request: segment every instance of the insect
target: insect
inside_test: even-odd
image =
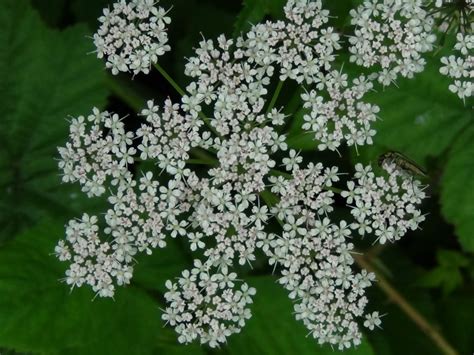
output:
[[[378,162],[379,166],[383,166],[384,163],[392,163],[396,165],[399,169],[408,174],[418,176],[427,177],[427,173],[413,161],[402,154],[398,152],[394,151],[390,151],[383,154],[379,157]]]

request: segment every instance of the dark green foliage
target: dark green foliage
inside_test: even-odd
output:
[[[286,2],[285,0],[243,0],[243,7],[236,19],[234,25],[234,37],[235,37],[249,30],[252,25],[261,22],[267,15],[276,18],[282,16],[283,12],[283,8]]]
[[[438,266],[425,275],[421,280],[421,285],[428,287],[435,287],[433,288],[441,287],[445,295],[450,293],[463,284],[463,280],[462,269],[465,269],[469,264],[469,259],[465,256],[458,252],[447,250],[438,250],[437,257]]]
[[[107,91],[103,84],[103,65],[92,56],[87,54],[90,50],[90,44],[85,36],[89,33],[84,26],[78,25],[61,32],[49,29],[42,23],[38,14],[32,10],[26,0],[5,0],[0,3],[0,138],[2,146],[0,150],[0,185],[3,197],[0,201],[0,241],[13,235],[24,227],[30,225],[45,216],[48,212],[55,211],[59,214],[70,215],[76,206],[84,206],[82,195],[78,193],[77,188],[60,186],[56,161],[56,147],[66,141],[68,130],[67,116],[88,113],[93,106],[102,106],[105,102]]]
[[[384,152],[390,148],[400,151],[422,165],[426,165],[429,157],[433,158],[443,156],[460,133],[467,125],[472,124],[472,109],[466,105],[455,95],[448,91],[449,80],[439,74],[438,69],[439,56],[430,60],[425,71],[419,74],[413,79],[400,79],[397,84],[383,90],[379,89],[370,96],[367,100],[380,106],[379,120],[375,126],[377,133],[374,146],[367,149],[370,158],[377,157],[380,152]]]
[[[447,219],[455,224],[457,234],[460,242],[465,250],[470,252],[474,252],[474,161],[474,118],[470,117],[470,125],[462,131],[458,140],[452,145],[444,171],[441,194],[442,210]]]
[[[382,310],[386,314],[383,318],[382,331],[368,333],[369,341],[373,346],[377,355],[420,354],[436,354],[441,353],[430,340],[409,318],[405,313],[401,312],[398,306],[390,300],[389,296],[374,287],[369,294],[372,306]],[[423,274],[422,270],[411,260],[404,255],[401,250],[390,250],[382,252],[377,260],[381,265],[380,269],[382,274],[402,295],[423,316],[438,329],[440,325],[435,313],[435,302],[429,293],[418,285],[418,281]]]
[[[0,309],[0,342],[3,346],[21,351],[68,354],[128,354],[132,353],[151,354],[158,345],[160,338],[167,337],[161,330],[158,307],[154,299],[143,290],[133,287],[120,290],[114,300],[93,299],[95,295],[88,289],[76,289],[71,292],[67,286],[58,282],[64,275],[64,268],[51,253],[57,241],[63,234],[62,226],[48,223],[37,227],[22,235],[0,249]]]

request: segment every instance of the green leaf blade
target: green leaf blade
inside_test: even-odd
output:
[[[88,31],[85,26],[75,26],[60,32],[48,29],[26,0],[5,0],[0,3],[0,94],[0,139],[3,145],[0,154],[0,187],[8,187],[7,192],[2,195],[0,202],[0,222],[4,227],[0,233],[0,241],[49,214],[48,204],[61,203],[69,204],[69,195],[77,191],[75,187],[61,185],[55,159],[57,146],[64,144],[68,133],[68,123],[66,119],[69,115],[87,114],[93,106],[101,107],[105,105],[108,92],[104,85],[105,73],[102,62],[96,59],[94,55],[87,55],[93,47],[90,40],[86,38]],[[10,206],[15,206],[12,210],[21,211],[21,219],[10,210]],[[45,198],[38,198],[42,194]]]

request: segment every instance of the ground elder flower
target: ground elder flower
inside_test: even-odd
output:
[[[134,136],[132,132],[125,132],[124,124],[118,115],[107,112],[101,112],[95,107],[93,113],[86,118],[82,116],[71,119],[69,141],[65,147],[58,148],[61,157],[59,168],[63,171],[62,182],[73,182],[77,181],[82,185],[82,189],[89,197],[102,195],[106,191],[104,185],[107,178],[111,179],[113,184],[123,180],[130,180],[132,176],[128,170],[127,165],[134,162],[132,156],[135,152],[135,148],[129,147]],[[108,133],[104,134],[105,129]]]
[[[189,175],[189,169],[184,169],[185,162],[190,158],[189,153],[190,149],[199,145],[202,139],[198,132],[203,123],[189,115],[184,115],[180,113],[178,104],[173,104],[170,100],[166,100],[162,109],[153,102],[151,99],[147,103],[147,108],[142,110],[140,114],[147,121],[137,130],[136,137],[142,141],[138,146],[139,153],[142,160],[153,159],[159,161],[158,166],[162,169],[173,175]]]
[[[243,105],[236,117],[247,112],[259,112],[262,108],[262,96],[267,93],[267,87],[275,69],[279,67],[279,80],[291,79],[299,83],[313,84],[316,89],[302,95],[305,107],[311,111],[305,117],[304,129],[314,133],[315,139],[320,141],[319,149],[337,150],[343,141],[352,146],[372,144],[372,136],[376,133],[371,127],[380,108],[363,101],[363,96],[373,88],[373,84],[363,75],[349,81],[347,74],[333,69],[337,50],[341,48],[339,44],[339,36],[327,23],[329,19],[329,12],[323,9],[320,1],[290,0],[285,7],[286,21],[268,22],[253,26],[250,32],[236,40],[237,50],[233,53],[228,52],[234,41],[219,37],[217,45],[207,39],[201,42],[195,57],[190,58],[186,67],[186,74],[199,80],[188,87],[189,94],[185,96],[183,108],[192,114],[197,115],[196,109],[217,99],[211,123],[222,136],[229,133],[231,128],[227,126],[225,118],[236,103]],[[248,102],[254,107],[250,110],[246,103]],[[239,125],[235,125],[232,129],[241,129]],[[233,123],[240,122],[234,118]],[[251,63],[257,64],[250,68]]]
[[[302,129],[314,133],[314,139],[320,142],[318,150],[336,150],[344,140],[350,146],[359,146],[373,143],[372,137],[376,134],[371,127],[376,120],[379,107],[362,101],[363,96],[373,88],[373,84],[363,75],[355,79],[350,83],[346,74],[333,70],[324,76],[324,85],[320,84],[320,90],[313,90],[302,94],[303,108],[310,110],[303,116],[304,122]]]
[[[419,181],[399,168],[392,162],[384,162],[383,167],[387,174],[387,178],[381,176],[377,177],[370,166],[365,167],[360,164],[356,164],[356,172],[354,176],[356,180],[356,186],[352,181],[348,182],[348,191],[343,191],[342,196],[346,198],[347,202],[352,208],[351,213],[357,221],[350,226],[362,236],[368,233],[375,233],[378,242],[382,244],[398,240],[410,230],[416,230],[420,224],[425,218],[417,207],[426,196]]]
[[[339,180],[336,168],[326,169],[320,164],[310,164],[307,169],[294,170],[293,179],[284,181],[276,192],[281,201],[272,209],[283,226],[282,234],[272,236],[266,253],[274,267],[281,270],[280,282],[289,292],[289,298],[295,300],[294,310],[296,319],[301,320],[313,336],[320,344],[327,343],[337,346],[341,350],[361,343],[361,335],[357,320],[364,312],[365,307],[368,302],[364,290],[371,285],[375,278],[373,274],[364,272],[356,273],[351,269],[354,261],[351,255],[354,246],[350,240],[352,233],[348,223],[342,220],[334,224],[329,217],[334,201],[334,193],[325,189]]]
[[[93,38],[98,58],[106,58],[106,66],[115,74],[121,72],[148,73],[152,64],[157,63],[158,57],[170,50],[166,27],[171,21],[162,7],[156,7],[157,0],[121,0],[113,4],[112,10],[107,8],[103,10],[103,15],[99,18],[100,26]]]
[[[236,55],[247,57],[249,63],[255,62],[263,67],[268,67],[273,70],[272,65],[279,64],[280,80],[292,79],[299,83],[305,83],[310,84],[316,81],[322,72],[330,69],[336,55],[336,51],[341,48],[339,34],[331,27],[327,25],[329,18],[329,12],[322,8],[322,1],[294,0],[289,0],[284,8],[286,21],[267,22],[253,26],[249,32],[237,41],[237,45],[242,51],[237,51]]]
[[[441,58],[441,62],[443,65],[440,69],[440,73],[453,79],[454,81],[449,87],[450,91],[456,94],[463,100],[472,96],[474,92],[474,57],[473,53],[474,49],[474,35],[459,33],[457,35],[457,42],[454,48],[458,54],[447,56]]]
[[[432,50],[435,37],[432,33],[433,20],[423,8],[421,0],[366,0],[356,9],[351,10],[351,24],[355,26],[354,35],[350,37],[350,61],[362,66],[375,69],[374,73],[379,83],[385,86],[389,85],[396,80],[398,76],[410,78],[424,69],[425,63],[422,54]]]
[[[174,283],[170,281],[166,282],[167,291],[165,294],[165,298],[169,305],[164,311],[162,318],[176,329],[179,343],[190,343],[198,339],[201,344],[208,344],[213,348],[225,343],[228,336],[239,332],[251,315],[248,305],[252,304],[252,296],[256,293],[255,289],[236,279],[236,274],[211,268],[208,264],[204,265],[198,261],[195,268],[183,271],[181,277]]]
[[[417,208],[424,195],[417,183],[392,166],[385,167],[388,177],[376,177],[370,167],[357,166],[354,181],[347,182],[348,191],[340,193],[352,208],[352,220],[339,220],[334,215],[336,194],[344,176],[336,167],[305,161],[306,155],[288,147],[284,131],[287,117],[270,96],[273,80],[293,80],[307,89],[301,96],[305,112],[303,129],[309,131],[320,142],[319,149],[335,150],[344,143],[351,146],[371,144],[378,107],[362,100],[373,84],[363,75],[351,79],[334,65],[336,51],[340,48],[338,35],[327,24],[330,14],[322,8],[321,1],[290,0],[285,7],[285,20],[254,25],[249,32],[233,40],[221,35],[215,40],[203,39],[187,62],[184,73],[192,79],[179,103],[166,99],[162,105],[150,100],[140,114],[139,129],[128,133],[119,116],[94,109],[92,116],[72,118],[69,143],[59,149],[64,182],[78,182],[90,197],[108,194],[109,205],[100,230],[98,217],[85,214],[66,225],[66,237],[54,248],[58,258],[70,263],[65,280],[72,287],[88,285],[101,297],[112,297],[117,286],[128,284],[132,278],[135,255],[166,247],[166,237],[184,239],[192,252],[199,254],[191,269],[184,270],[176,280],[167,280],[163,319],[176,330],[180,343],[198,342],[214,347],[226,342],[228,336],[239,332],[251,315],[249,306],[256,291],[241,280],[234,269],[249,266],[263,253],[294,303],[294,314],[320,344],[328,343],[342,349],[361,343],[360,323],[371,329],[380,325],[378,312],[367,314],[365,290],[375,281],[372,273],[353,270],[354,236],[374,233],[381,242],[396,240],[410,229],[415,229],[423,218]],[[136,171],[130,167],[138,158],[156,163],[155,171]],[[115,11],[137,12],[139,3],[118,3]]]
[[[379,327],[380,329],[381,323],[381,318],[380,320],[381,315],[379,315],[379,312],[374,312],[372,313],[367,315],[364,324],[364,326],[371,330],[372,330],[376,327]]]
[[[59,148],[61,159],[58,165],[63,172],[63,182],[77,181],[89,197],[103,195],[106,191],[106,182],[110,194],[108,201],[112,207],[105,214],[106,227],[103,231],[110,239],[104,242],[99,236],[98,217],[85,214],[80,220],[71,220],[66,228],[66,240],[59,243],[55,251],[61,260],[72,260],[65,281],[73,286],[90,285],[100,297],[112,297],[116,286],[129,283],[133,270],[133,258],[136,253],[144,251],[150,254],[154,248],[161,248],[166,245],[162,231],[165,227],[163,217],[173,223],[173,215],[165,214],[179,202],[171,197],[181,196],[182,182],[170,180],[167,186],[160,186],[149,171],[136,181],[127,166],[135,161],[136,149],[131,147],[134,136],[133,132],[125,132],[124,125],[118,115],[94,109],[93,113],[86,118],[81,117],[71,119],[70,139],[66,146]],[[157,197],[158,192],[171,191],[167,200],[160,201]]]

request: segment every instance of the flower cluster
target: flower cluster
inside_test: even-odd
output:
[[[236,279],[236,273],[229,273],[225,270],[209,272],[210,266],[196,260],[193,269],[183,271],[176,283],[166,282],[167,291],[164,297],[169,304],[163,315],[163,319],[173,327],[179,335],[178,342],[183,343],[189,343],[197,339],[203,344],[209,343],[209,347],[216,347],[221,343],[225,343],[228,336],[235,333],[239,333],[246,321],[252,314],[247,306],[252,303],[252,297],[257,291]],[[237,289],[237,283],[242,284]]]
[[[373,0],[364,0],[363,4],[356,9],[351,10],[351,24],[356,27],[354,35],[350,37],[350,61],[368,68],[376,68],[375,74],[379,82],[384,85],[390,85],[400,75],[411,79],[415,73],[421,72],[424,68],[425,62],[421,54],[432,50],[435,37],[432,33],[433,20],[423,8],[422,0],[387,0],[383,1]]]
[[[151,65],[157,62],[159,56],[170,50],[166,28],[171,21],[163,8],[155,6],[157,1],[151,0],[132,0],[128,2],[121,0],[115,3],[111,12],[107,7],[103,12],[103,16],[99,17],[100,27],[93,37],[97,52],[98,58],[106,58],[106,65],[114,74],[131,71],[135,74],[142,72],[148,73]]]
[[[70,127],[69,141],[65,147],[58,148],[61,158],[58,166],[63,172],[62,182],[73,182],[77,181],[82,185],[82,189],[89,197],[102,195],[106,190],[104,186],[107,178],[112,178],[112,184],[116,185],[119,181],[132,180],[132,175],[127,168],[128,164],[133,163],[134,148],[130,147],[134,133],[125,131],[124,124],[118,115],[107,112],[101,112],[95,107],[92,113],[87,118],[80,116],[71,120]],[[104,135],[102,130],[108,130],[108,134]]]
[[[299,83],[313,85],[315,89],[301,95],[305,109],[310,110],[304,117],[303,129],[314,133],[314,138],[321,143],[317,146],[321,150],[337,150],[343,141],[352,146],[372,144],[372,137],[376,132],[370,127],[376,119],[376,114],[379,110],[377,106],[363,102],[363,96],[373,88],[373,84],[364,75],[351,79],[341,70],[336,70],[336,52],[341,48],[339,34],[331,27],[327,25],[329,21],[329,11],[322,9],[321,1],[290,0],[285,7],[286,21],[268,22],[254,26],[243,40],[237,42],[237,46],[244,49],[244,54],[250,63],[254,62],[265,67],[275,64],[280,68],[280,80],[292,79]]]
[[[140,115],[145,118],[145,121],[137,131],[136,134],[137,139],[141,139],[141,144],[137,146],[141,160],[154,159],[158,161],[158,166],[170,174],[176,176],[178,181],[183,176],[189,176],[189,169],[184,169],[185,162],[190,158],[189,153],[190,149],[199,145],[202,139],[198,132],[203,123],[189,115],[184,115],[180,113],[178,104],[173,104],[170,100],[166,100],[162,110],[152,100],[148,100],[146,108],[141,111]]]
[[[64,182],[78,182],[90,198],[110,192],[103,233],[99,231],[99,218],[85,214],[81,220],[72,220],[66,228],[66,237],[56,248],[57,257],[70,262],[65,281],[73,286],[90,285],[99,296],[112,297],[117,285],[128,284],[132,276],[134,256],[140,252],[152,253],[153,249],[166,247],[166,236],[185,239],[196,256],[193,269],[183,271],[177,281],[167,280],[166,304],[162,318],[177,330],[181,344],[197,340],[212,347],[224,343],[229,335],[239,332],[251,315],[249,307],[255,290],[239,280],[233,265],[251,265],[260,250],[268,257],[269,263],[280,276],[279,281],[294,302],[295,315],[321,344],[328,343],[342,349],[361,343],[360,322],[370,329],[381,324],[377,311],[367,315],[365,289],[374,282],[374,275],[365,271],[355,272],[354,267],[352,235],[375,232],[381,243],[398,239],[410,229],[416,228],[423,218],[417,208],[424,196],[417,182],[402,174],[391,165],[384,166],[389,179],[376,177],[369,167],[358,167],[355,177],[358,187],[350,181],[348,193],[335,187],[342,179],[337,167],[325,167],[320,163],[306,163],[297,151],[290,149],[283,131],[287,117],[275,104],[277,97],[268,98],[273,78],[308,85],[308,90],[300,96],[305,111],[303,129],[311,132],[319,142],[319,149],[336,150],[344,142],[350,146],[371,144],[378,107],[362,100],[373,85],[364,75],[351,79],[337,67],[335,60],[340,36],[328,25],[329,13],[322,8],[321,1],[289,0],[285,8],[286,20],[258,24],[233,41],[222,35],[215,41],[203,39],[186,65],[185,72],[192,80],[178,104],[166,99],[163,107],[150,100],[140,114],[140,127],[134,132],[127,132],[121,119],[116,115],[96,110],[87,118],[72,119],[69,143],[59,149]],[[161,18],[148,1],[114,4],[114,12],[153,15],[149,20],[130,22],[146,31]],[[346,197],[353,210],[354,221],[334,220],[336,193]],[[139,158],[156,162],[159,172],[146,171],[132,174],[129,166]],[[147,40],[132,41],[135,46],[149,45]],[[277,233],[271,223],[282,225]],[[142,13],[139,4],[150,11]],[[124,53],[123,60],[132,58]]]
[[[170,181],[167,186],[160,186],[153,178],[152,172],[147,172],[137,182],[127,167],[134,162],[135,148],[130,146],[134,137],[133,132],[125,132],[124,125],[117,115],[95,110],[86,120],[83,116],[72,119],[70,129],[70,140],[65,147],[59,148],[61,158],[59,165],[63,172],[63,181],[68,182],[78,181],[82,186],[82,190],[89,196],[99,196],[105,193],[108,177],[111,183],[107,184],[110,193],[108,200],[112,207],[105,214],[106,227],[103,232],[113,241],[103,241],[99,236],[98,217],[85,215],[79,220],[71,220],[66,229],[66,240],[59,243],[55,251],[61,260],[70,260],[71,264],[66,274],[66,282],[74,287],[85,283],[91,286],[100,297],[110,297],[114,295],[115,284],[120,285],[127,284],[132,276],[134,263],[133,256],[138,252],[146,251],[149,255],[157,247],[162,248],[166,245],[162,231],[164,224],[163,218],[169,218],[166,213],[177,203],[173,198],[159,199],[160,194],[164,196],[174,196],[179,194],[182,183]]]
[[[443,65],[440,69],[440,73],[454,79],[454,83],[449,86],[450,91],[458,95],[458,97],[464,100],[474,95],[474,54],[473,56],[474,48],[474,35],[469,34],[457,33],[457,42],[454,48],[458,53],[457,55],[451,55],[440,58]]]
[[[321,343],[329,343],[335,345],[340,349],[360,344],[361,334],[356,320],[364,314],[364,309],[368,302],[364,290],[371,285],[375,278],[374,274],[363,271],[357,274],[352,270],[353,258],[351,254],[354,246],[350,241],[352,232],[349,224],[343,220],[336,224],[332,222],[328,216],[333,209],[334,193],[329,188],[339,180],[336,167],[326,169],[320,164],[311,164],[305,169],[294,169],[292,180],[274,179],[272,191],[280,197],[280,201],[272,210],[282,225],[283,231],[281,235],[271,235],[268,245],[264,250],[269,257],[270,263],[280,267],[282,276],[279,281],[289,292],[289,298],[295,300],[294,310],[297,319],[302,321],[315,339]]]
[[[375,130],[371,128],[372,123],[376,120],[379,107],[362,101],[363,96],[373,88],[372,82],[362,75],[352,81],[352,85],[349,85],[348,76],[337,71],[332,71],[325,76],[325,85],[329,96],[327,100],[322,93],[316,90],[312,90],[308,93],[302,94],[303,108],[308,109],[308,113],[303,116],[305,122],[302,126],[303,129],[314,133],[315,140],[319,141],[318,150],[336,150],[344,140],[350,146],[364,145],[373,143],[372,138],[375,134]]]
[[[410,230],[416,230],[418,226],[425,218],[417,208],[426,196],[420,183],[397,166],[395,162],[388,160],[383,163],[383,167],[389,178],[375,175],[370,166],[365,167],[360,164],[356,164],[355,182],[350,180],[347,184],[348,190],[342,193],[348,205],[352,206],[352,214],[357,221],[351,225],[362,236],[369,233],[374,233],[381,244],[398,240]]]
[[[327,25],[329,21],[329,12],[323,9],[321,1],[297,0],[289,0],[284,8],[286,21],[267,22],[253,26],[247,35],[237,40],[237,46],[242,51],[237,51],[236,56],[245,56],[249,63],[255,63],[264,67],[278,64],[280,73],[280,81],[289,78],[301,83],[318,83],[324,81],[323,71],[330,70],[336,55],[336,50],[341,49],[340,37],[333,28]]]

